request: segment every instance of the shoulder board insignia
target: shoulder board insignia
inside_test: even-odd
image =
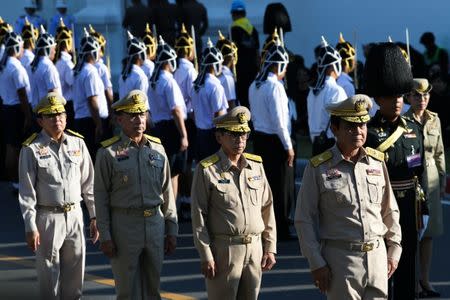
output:
[[[101,142],[102,147],[105,148],[115,143],[120,140],[120,136],[115,136],[111,138]]]
[[[219,156],[216,154],[214,154],[202,160],[200,163],[204,169],[214,164],[220,160]]]
[[[84,139],[84,136],[79,133],[69,129],[66,129],[67,132],[74,136],[78,137],[82,139]]]
[[[247,153],[243,153],[244,157],[247,159],[258,162],[262,163],[263,161],[261,156],[253,154]]]
[[[316,167],[325,162],[331,159],[333,156],[332,152],[330,150],[326,150],[326,151],[322,153],[311,158],[310,161],[314,167]]]
[[[367,155],[368,155],[380,161],[384,161],[384,156],[386,155],[382,152],[372,148],[368,147],[365,148]]]
[[[24,146],[28,146],[35,140],[38,135],[38,133],[33,133],[32,135],[25,140],[22,144]]]
[[[150,135],[144,134],[145,137],[149,140],[156,143],[161,144],[162,144],[160,139],[156,137]]]

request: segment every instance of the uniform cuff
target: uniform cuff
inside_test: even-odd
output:
[[[389,258],[393,259],[397,261],[400,261],[401,254],[402,252],[402,248],[400,245],[396,244],[389,246],[388,249],[387,254],[387,258]]]
[[[96,215],[95,206],[91,206],[93,207],[87,207],[89,213],[90,219],[95,218],[96,218]]]
[[[309,263],[310,267],[310,270],[313,271],[317,269],[321,268],[327,265],[326,261],[324,259],[321,255],[315,255],[312,257],[308,258]]]
[[[178,224],[168,220],[166,220],[165,225],[165,233],[166,237],[167,235],[176,236],[174,237],[178,236]]]
[[[25,231],[28,232],[36,232],[38,231],[36,223],[34,217],[33,220],[29,220],[26,222],[25,223]]]
[[[276,244],[271,242],[264,242],[264,253],[272,253],[276,254],[277,252]]]
[[[211,247],[205,247],[201,249],[200,249],[199,253],[201,261],[201,262],[214,261],[214,256],[213,258],[212,252],[210,248]]]

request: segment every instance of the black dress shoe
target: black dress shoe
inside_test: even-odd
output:
[[[420,287],[421,285],[422,290],[423,291],[419,292],[419,298],[436,298],[440,297],[440,293],[437,292],[429,289],[425,288],[422,282],[420,281],[419,280]]]

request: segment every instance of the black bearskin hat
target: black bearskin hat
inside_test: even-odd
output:
[[[370,96],[374,97],[381,96],[390,96],[399,95],[410,92],[413,87],[413,78],[411,68],[397,45],[388,42],[386,43],[380,43],[376,44],[371,48],[366,61],[364,72],[364,81],[366,84],[366,93]]]
[[[271,3],[267,5],[264,15],[263,30],[264,34],[272,34],[275,28],[282,28],[284,33],[292,31],[291,23],[289,15],[285,7],[282,3],[276,2],[278,3]]]

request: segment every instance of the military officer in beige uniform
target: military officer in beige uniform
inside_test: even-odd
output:
[[[121,134],[101,143],[103,148],[99,149],[96,160],[94,192],[96,200],[97,220],[100,234],[101,250],[110,258],[114,277],[117,299],[160,299],[160,276],[164,255],[173,253],[176,246],[176,236],[178,230],[176,208],[172,189],[170,172],[167,157],[159,139],[145,134],[148,114],[147,97],[142,91],[133,90],[126,96],[112,105],[118,124],[122,129]]]
[[[216,137],[221,149],[215,154],[201,161],[195,171],[191,195],[192,199],[191,211],[194,242],[201,259],[201,269],[206,278],[208,299],[257,299],[260,287],[262,271],[269,270],[275,265],[276,242],[276,232],[272,193],[265,175],[261,157],[244,152],[250,132],[248,124],[250,113],[247,108],[239,106],[234,108],[225,115],[215,118]]]
[[[34,110],[37,115],[37,122],[42,128],[42,132],[31,135],[23,144],[19,161],[19,202],[24,219],[27,245],[36,253],[36,265],[41,299],[81,299],[85,260],[85,243],[83,217],[80,201],[84,200],[90,216],[90,233],[94,243],[98,240],[98,232],[96,227],[93,191],[94,174],[93,165],[86,146],[80,135],[69,130],[64,131],[66,126],[65,99],[57,93],[51,92],[38,103]]]
[[[368,111],[372,105],[370,98],[365,95],[356,95],[341,102],[331,104],[326,108],[331,115],[331,128],[337,140],[336,145],[321,154],[312,158],[305,170],[296,208],[295,223],[303,255],[308,259],[315,285],[331,299],[386,299],[388,279],[396,269],[401,253],[401,231],[399,223],[399,211],[393,193],[382,153],[376,150],[363,147],[367,133]]]

